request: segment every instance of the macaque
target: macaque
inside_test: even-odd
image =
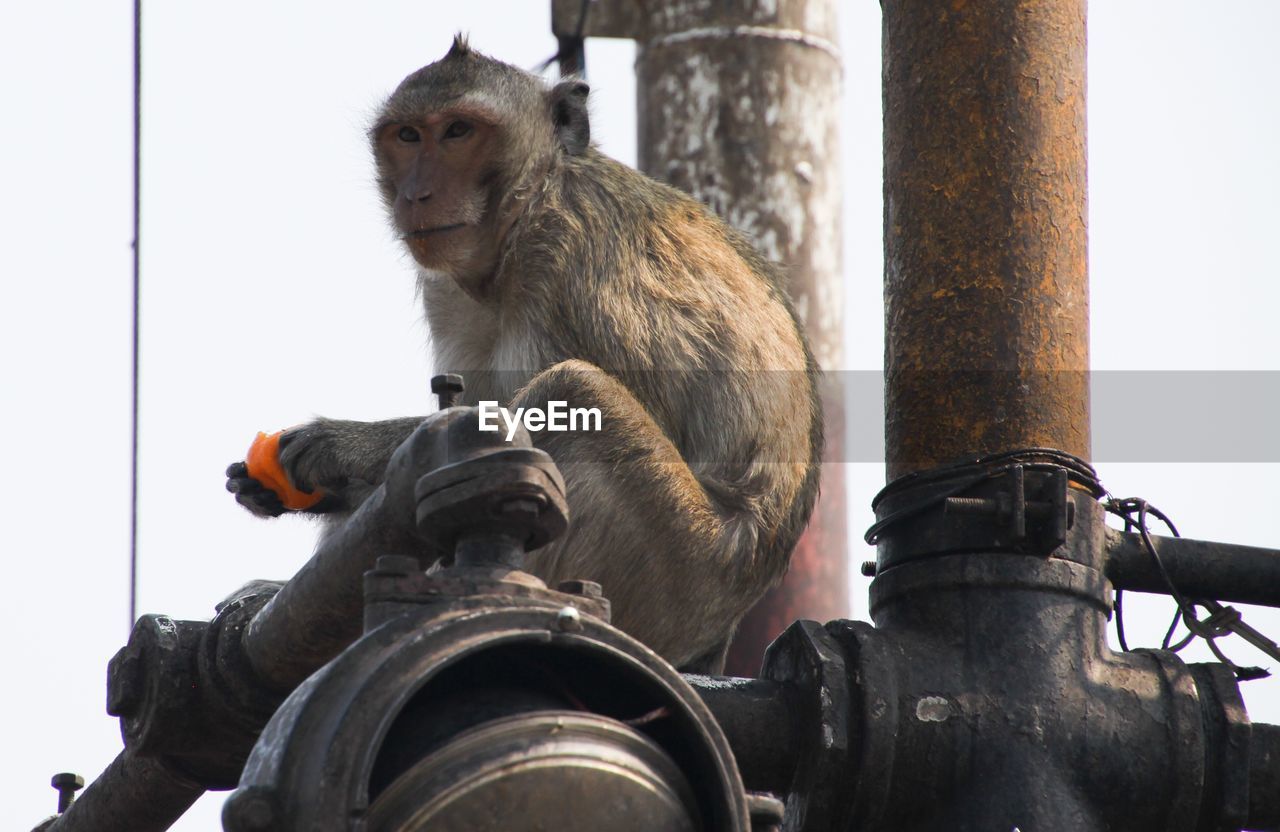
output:
[[[465,405],[491,400],[509,408],[545,408],[553,401],[600,411],[599,429],[532,432],[534,444],[550,453],[565,477],[572,524],[564,537],[530,555],[527,568],[550,584],[574,577],[602,583],[618,625],[682,669],[717,671],[737,623],[764,591],[781,579],[817,496],[822,430],[815,365],[774,265],[696,200],[601,154],[591,143],[585,82],[565,79],[550,88],[535,76],[481,54],[458,37],[445,57],[408,76],[384,104],[370,132],[381,194],[393,225],[415,261],[438,372],[462,373],[466,382]],[[379,484],[392,452],[421,421],[421,417],[369,423],[320,419],[290,430],[281,440],[280,462],[296,488],[326,490],[327,498],[308,512],[341,518]],[[236,464],[228,470],[228,488],[249,511],[270,517],[284,511],[278,500]]]

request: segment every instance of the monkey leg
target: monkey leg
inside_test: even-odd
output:
[[[762,567],[757,558],[758,522],[746,511],[731,511],[717,503],[646,409],[621,382],[585,361],[564,361],[539,374],[516,396],[510,408],[547,408],[549,401],[564,401],[569,408],[599,408],[600,430],[530,432],[536,445],[551,454],[565,477],[572,520],[566,537],[531,554],[529,569],[552,585],[567,578],[589,579],[600,583],[612,604],[615,623],[679,667],[697,660],[711,666],[742,616],[776,576]]]

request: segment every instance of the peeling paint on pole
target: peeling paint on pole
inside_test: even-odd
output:
[[[836,23],[831,1],[739,3],[730,15],[717,3],[668,3],[651,13],[652,28],[641,44],[636,64],[640,99],[639,164],[645,172],[695,195],[731,224],[751,235],[767,256],[787,268],[792,295],[820,365],[831,370],[840,366],[842,306],[840,217],[839,110],[841,67],[834,43]]]
[[[790,293],[820,366],[829,372],[841,368],[843,312],[839,124],[842,70],[837,40],[837,0],[598,0],[591,4],[584,35],[637,39],[639,169],[688,192],[754,239],[765,254],[785,268]],[[796,618],[833,619],[848,615],[845,493],[842,468],[829,464],[824,471],[820,503],[794,554],[789,575],[744,619],[729,660],[728,671],[754,676],[765,646]],[[838,386],[833,381],[824,392],[828,460],[843,459],[843,417]],[[577,24],[580,0],[554,0],[553,24],[558,34]]]

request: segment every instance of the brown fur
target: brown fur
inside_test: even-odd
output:
[[[616,623],[680,666],[719,652],[746,610],[783,572],[814,503],[822,438],[814,364],[774,269],[738,234],[689,197],[604,156],[589,144],[584,84],[570,81],[548,90],[535,78],[456,42],[448,56],[408,77],[388,101],[371,133],[382,193],[400,234],[464,223],[452,230],[405,239],[416,260],[439,370],[465,374],[468,404],[487,399],[529,407],[555,400],[603,411],[602,432],[533,433],[534,441],[556,459],[568,483],[572,525],[567,537],[533,554],[529,568],[551,583],[568,577],[598,580],[612,601]],[[379,480],[391,452],[419,421],[409,419],[369,424],[320,420],[295,431],[281,456],[295,482],[341,488],[349,507]],[[462,118],[470,127],[464,139],[444,139],[447,126]],[[421,131],[420,143],[400,140],[404,124]]]

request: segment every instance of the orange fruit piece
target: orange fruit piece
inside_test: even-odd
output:
[[[323,490],[319,489],[313,492],[304,492],[294,487],[290,482],[279,461],[279,443],[284,430],[269,434],[259,432],[246,454],[245,463],[249,475],[278,496],[285,508],[296,511],[308,509],[320,501],[324,496]]]

